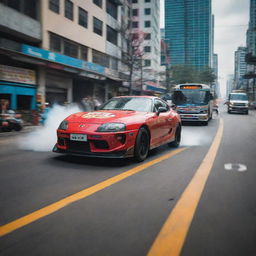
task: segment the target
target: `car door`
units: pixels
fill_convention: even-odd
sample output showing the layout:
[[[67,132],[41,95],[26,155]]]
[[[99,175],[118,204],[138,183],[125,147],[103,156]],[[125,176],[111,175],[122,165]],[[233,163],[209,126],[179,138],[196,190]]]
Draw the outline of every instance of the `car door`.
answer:
[[[172,121],[171,116],[171,111],[167,103],[159,99],[155,99],[154,102],[154,107],[153,111],[156,113],[154,117],[153,116],[152,135],[152,144],[158,144],[165,140],[166,138],[170,133]],[[164,107],[168,111],[164,112],[160,112],[162,113],[157,114],[159,107]]]

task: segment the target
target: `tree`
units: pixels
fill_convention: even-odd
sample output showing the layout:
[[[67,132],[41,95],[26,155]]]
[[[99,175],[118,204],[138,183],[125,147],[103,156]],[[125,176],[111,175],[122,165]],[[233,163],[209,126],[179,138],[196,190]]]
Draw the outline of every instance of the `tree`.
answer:
[[[216,75],[214,73],[213,69],[212,69],[209,67],[205,67],[199,74],[199,79],[201,82],[202,83],[209,84],[214,82],[216,78]]]
[[[194,67],[190,65],[176,65],[171,68],[171,74],[170,74],[172,81],[173,84],[192,83],[202,83],[209,84],[214,82],[216,78],[216,77],[213,70],[209,67],[205,67],[203,70],[199,71]]]

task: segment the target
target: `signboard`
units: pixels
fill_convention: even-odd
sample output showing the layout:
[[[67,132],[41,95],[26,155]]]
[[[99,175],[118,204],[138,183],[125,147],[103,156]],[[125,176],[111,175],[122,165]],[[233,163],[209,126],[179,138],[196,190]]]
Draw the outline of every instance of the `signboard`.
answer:
[[[22,53],[39,58],[41,58],[49,61],[58,63],[85,70],[100,73],[102,74],[105,73],[105,67],[102,66],[94,63],[92,63],[75,58],[74,58],[64,55],[39,48],[31,46],[24,44],[22,44],[22,48],[21,49]]]
[[[8,81],[13,82],[29,84],[36,84],[36,75],[34,70],[27,69],[14,67],[10,66],[2,65],[0,65],[0,80]]]

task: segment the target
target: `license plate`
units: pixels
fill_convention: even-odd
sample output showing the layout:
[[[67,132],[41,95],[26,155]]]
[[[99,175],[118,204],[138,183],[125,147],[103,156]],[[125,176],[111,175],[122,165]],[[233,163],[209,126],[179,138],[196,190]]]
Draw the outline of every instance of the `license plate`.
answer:
[[[70,140],[77,141],[87,141],[87,135],[83,134],[70,134]]]

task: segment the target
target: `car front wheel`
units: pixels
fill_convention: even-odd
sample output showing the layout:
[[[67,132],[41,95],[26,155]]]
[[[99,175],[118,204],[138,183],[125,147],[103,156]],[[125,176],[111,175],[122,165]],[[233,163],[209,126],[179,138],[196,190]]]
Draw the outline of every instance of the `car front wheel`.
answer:
[[[144,161],[146,158],[148,154],[149,150],[149,134],[146,128],[143,127],[139,129],[136,139],[134,154],[134,158],[139,162]]]

